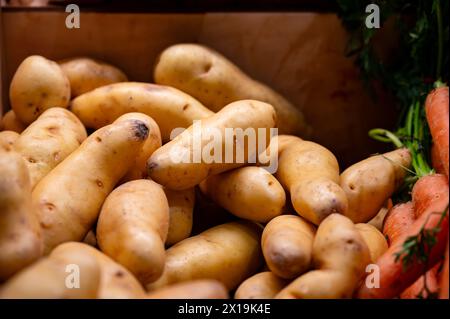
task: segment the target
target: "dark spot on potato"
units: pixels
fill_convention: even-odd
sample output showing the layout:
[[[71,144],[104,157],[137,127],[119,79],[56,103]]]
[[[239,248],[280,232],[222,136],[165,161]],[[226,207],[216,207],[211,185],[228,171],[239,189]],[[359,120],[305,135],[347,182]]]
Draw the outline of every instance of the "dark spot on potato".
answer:
[[[269,186],[273,185],[273,181],[269,181],[268,183],[268,187]]]
[[[48,93],[46,92],[41,92],[41,96],[42,98],[46,98],[48,95]]]
[[[158,167],[158,164],[154,162],[150,162],[150,160],[147,164],[147,168],[148,172],[150,172],[154,169]]]
[[[354,243],[354,240],[352,239],[348,239],[347,238],[346,243],[350,245]]]
[[[103,184],[101,180],[97,179],[96,178],[95,182],[98,187],[103,188]]]
[[[33,107],[33,103],[31,102],[30,102],[26,105],[29,107]]]
[[[185,104],[182,109],[184,110],[182,111],[186,111],[190,105],[189,104]]]
[[[211,69],[212,68],[212,64],[210,63],[206,63],[203,67],[203,71],[204,73],[208,73]]]
[[[30,157],[26,159],[28,160],[28,162],[32,163],[36,163],[36,160],[34,158]]]
[[[119,278],[124,276],[124,273],[120,270],[118,270],[115,274],[116,277],[120,277]]]
[[[53,157],[55,161],[59,161],[60,159],[60,153],[61,152],[57,151],[53,153]]]
[[[185,196],[184,199],[186,202],[190,202],[189,198]]]
[[[43,205],[44,209],[49,212],[54,211],[56,207],[53,203],[48,202],[44,202]]]
[[[102,142],[102,139],[99,137],[95,137],[95,140],[98,142]]]
[[[350,185],[349,183],[349,187],[352,191],[353,190],[355,189],[355,185],[351,183]]]
[[[59,131],[59,127],[55,126],[51,126],[47,127],[47,129],[50,133],[55,134]]]
[[[133,128],[134,132],[134,136],[139,140],[143,140],[147,139],[149,133],[149,129],[145,123],[141,121],[137,120],[134,121],[135,124]]]

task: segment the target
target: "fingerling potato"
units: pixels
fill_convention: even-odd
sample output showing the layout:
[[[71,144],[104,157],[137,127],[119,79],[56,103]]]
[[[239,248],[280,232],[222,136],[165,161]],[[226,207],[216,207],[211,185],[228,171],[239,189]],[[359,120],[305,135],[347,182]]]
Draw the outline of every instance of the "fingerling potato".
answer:
[[[270,271],[265,271],[252,276],[244,281],[240,285],[235,292],[234,299],[272,299],[287,285],[289,281],[285,279],[280,278],[276,276]]]
[[[180,241],[189,237],[191,233],[193,224],[193,214],[195,199],[195,190],[192,188],[180,191],[174,191],[164,187],[164,191],[168,201],[169,207],[169,224],[168,233],[166,241],[166,246],[172,246]]]

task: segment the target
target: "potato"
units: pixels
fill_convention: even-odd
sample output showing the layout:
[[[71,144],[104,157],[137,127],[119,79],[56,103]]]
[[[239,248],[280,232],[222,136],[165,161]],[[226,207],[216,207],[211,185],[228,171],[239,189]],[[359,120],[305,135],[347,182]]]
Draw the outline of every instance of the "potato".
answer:
[[[1,131],[0,134],[0,148],[4,149],[5,151],[9,151],[13,149],[13,146],[19,137],[20,136],[17,132],[7,130],[9,131]]]
[[[140,120],[128,120],[114,123],[96,131],[87,138],[78,149],[71,154],[40,181],[33,190],[32,197],[43,231],[45,253],[47,253],[54,247],[61,243],[69,241],[81,241],[92,227],[98,216],[103,201],[112,190],[115,185],[124,175],[129,170],[129,166],[137,156],[149,133],[148,127]]]
[[[152,181],[143,179],[128,182],[115,189],[106,199],[102,207],[97,226],[97,238],[100,249],[114,260],[127,268],[144,284],[152,282],[159,278],[163,271],[165,259],[165,250],[164,243],[167,236],[169,224],[169,207],[167,199],[161,186]]]
[[[166,241],[166,245],[170,246],[179,242],[180,241],[189,237],[191,233],[193,224],[193,212],[195,200],[195,190],[192,188],[180,191],[175,191],[165,188],[164,191],[168,201],[169,207],[169,227]]]
[[[17,117],[13,110],[10,110],[4,114],[0,124],[2,124],[0,126],[2,126],[2,130],[14,131],[20,134],[26,127],[26,125],[21,122]]]
[[[228,299],[228,293],[224,285],[220,282],[216,280],[202,279],[204,280],[194,280],[175,284],[165,287],[156,290],[147,294],[147,298],[152,299]]]
[[[93,229],[92,229],[87,233],[82,242],[89,245],[93,247],[97,247],[97,240],[96,235]]]
[[[373,226],[379,230],[380,231],[384,230],[383,229],[384,220],[389,210],[387,207],[383,206],[375,216],[368,222],[367,223]]]
[[[131,112],[138,112],[143,113],[153,118],[158,125],[161,131],[161,135],[164,142],[169,141],[173,130],[177,128],[187,128],[196,120],[203,119],[215,114],[205,107],[199,102],[190,96],[174,88],[153,84],[133,82],[119,83],[104,86],[96,89],[92,91],[81,95],[74,99],[71,104],[71,109],[87,127],[93,128],[97,129],[111,123],[123,114]]]
[[[249,166],[240,168],[234,170],[211,176],[200,184],[201,190],[220,205],[236,216],[241,218],[264,223],[281,214],[286,201],[286,195],[283,188],[277,180],[266,170],[262,168]]]
[[[128,80],[126,75],[119,69],[107,63],[86,57],[75,57],[59,61],[59,64],[62,70],[67,77],[70,83],[71,93],[72,98],[102,86],[119,82],[125,82]]]
[[[55,107],[49,109],[44,112],[29,126],[24,130],[15,144],[15,148],[22,156],[25,160],[30,174],[30,180],[32,189],[46,175],[69,155],[79,147],[82,142],[86,139],[87,135],[86,131],[83,125],[74,114],[67,110],[59,107]]]
[[[265,260],[269,269],[276,275],[282,278],[289,279],[297,277],[309,269],[311,265],[312,249],[313,241],[315,233],[315,227],[301,217],[293,215],[282,215],[271,220],[264,229],[262,236],[262,249]]]
[[[172,284],[197,279],[214,279],[223,283],[229,291],[234,289],[245,279],[255,273],[262,263],[260,247],[260,238],[261,230],[259,226],[253,223],[241,221],[228,223],[217,226],[195,236],[186,239],[169,248],[166,252],[166,262],[163,274],[157,281],[146,286],[149,291]]]
[[[13,77],[11,82],[9,94],[11,106],[19,120],[25,124],[29,124],[33,121],[48,108],[57,107],[67,108],[68,107],[71,94],[69,81],[57,63],[38,55],[34,55],[28,57],[20,64]]]
[[[6,151],[0,147],[0,282],[4,281],[18,271],[31,263],[42,255],[42,244],[41,231],[31,203],[31,191],[28,171],[24,161],[19,154],[13,151]]]
[[[384,235],[375,227],[369,224],[360,223],[355,225],[355,226],[365,241],[365,242],[369,249],[370,255],[371,263],[376,263],[377,259],[388,249],[388,244],[386,239]]]
[[[367,222],[375,216],[383,206],[386,201],[403,182],[407,169],[411,164],[411,155],[407,149],[398,149],[387,153],[370,157],[347,168],[341,175],[341,186],[345,192],[348,199],[348,210],[344,214],[355,223]]]
[[[311,129],[306,123],[302,112],[282,96],[267,86],[250,78],[237,67],[220,54],[203,46],[195,44],[178,44],[168,48],[160,54],[154,72],[155,83],[173,86],[195,97],[210,109],[216,112],[222,109],[227,104],[240,100],[249,99],[258,100],[273,105],[277,113],[279,130],[280,134],[291,134],[303,136],[309,135]]]
[[[133,112],[131,113],[127,113],[119,117],[116,121],[121,121],[131,119],[136,119],[144,122],[149,129],[149,134],[147,139],[141,149],[134,162],[131,166],[129,170],[123,178],[122,181],[129,181],[139,179],[143,179],[147,178],[147,169],[146,164],[148,159],[154,151],[162,145],[161,134],[158,126],[154,120],[150,117],[142,113]]]
[[[278,136],[283,141],[279,143],[278,169],[275,176],[290,194],[292,203],[295,210],[300,216],[317,225],[325,218],[332,213],[345,213],[347,209],[347,199],[343,190],[339,185],[339,165],[334,155],[328,150],[318,144],[309,141],[305,141],[299,138]]]
[[[269,129],[276,125],[276,116],[273,107],[266,103],[250,100],[242,100],[228,105],[214,115],[201,121],[201,126],[193,125],[174,139],[155,151],[149,159],[147,164],[150,177],[163,186],[176,190],[181,190],[193,187],[209,176],[217,174],[244,165],[254,156],[256,161],[256,157],[262,150],[258,152],[256,148],[263,144],[265,149],[269,141]],[[256,134],[253,140],[244,134],[238,134],[238,129],[244,132],[248,129]],[[235,154],[241,154],[243,158],[238,158]],[[209,154],[213,158],[206,158]]]
[[[145,298],[145,292],[142,286],[136,278],[124,267],[111,259],[100,251],[86,244],[77,242],[68,242],[58,246],[51,252],[50,257],[63,254],[82,253],[94,257],[98,264],[100,269],[100,281],[97,294],[97,298],[102,299],[128,299]]]
[[[243,281],[237,289],[234,296],[235,299],[272,299],[288,284],[288,280],[277,277],[273,273],[269,271],[265,271],[257,274]]]
[[[0,291],[0,298],[12,298],[66,299],[96,298],[99,290],[101,274],[100,266],[95,257],[86,251],[78,250],[66,250],[62,251],[58,249],[58,252],[53,253],[49,256],[41,259],[23,270],[13,277],[4,285]]]
[[[316,269],[308,272],[302,275],[287,286],[275,298],[320,299],[350,298],[355,288],[364,275],[365,271],[366,265],[370,263],[370,256],[369,249],[360,233],[351,220],[344,216],[339,214],[331,214],[321,222],[317,230],[313,245],[312,258]]]

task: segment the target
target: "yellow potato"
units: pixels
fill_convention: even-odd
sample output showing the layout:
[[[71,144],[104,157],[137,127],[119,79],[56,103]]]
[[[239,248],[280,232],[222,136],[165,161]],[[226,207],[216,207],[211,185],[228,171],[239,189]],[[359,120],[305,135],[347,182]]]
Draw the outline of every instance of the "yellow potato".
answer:
[[[262,236],[262,249],[265,260],[269,269],[276,275],[282,278],[290,279],[297,277],[309,269],[311,265],[313,238],[314,240],[315,230],[314,226],[299,216],[291,215],[282,215],[271,220],[264,229]]]
[[[140,179],[123,184],[114,190],[106,199],[102,207],[97,226],[97,238],[100,249],[114,260],[127,268],[144,284],[152,282],[159,278],[163,271],[165,259],[165,250],[164,243],[166,239],[169,225],[169,205],[162,187],[153,181]]]
[[[190,188],[198,184],[209,176],[217,174],[244,165],[252,156],[256,158],[259,153],[256,148],[261,144],[266,148],[269,141],[269,129],[276,125],[276,116],[273,107],[266,103],[250,100],[242,100],[228,105],[214,115],[201,121],[201,126],[193,125],[174,139],[154,152],[147,163],[150,177],[160,184],[171,189],[178,190]],[[247,138],[251,135],[239,134],[238,130],[244,132],[248,129],[254,133],[254,138]],[[243,155],[238,157],[236,154]]]
[[[266,271],[257,274],[245,280],[237,289],[234,296],[234,299],[272,299],[288,284],[288,280],[280,278],[276,276],[270,271]]]
[[[11,82],[9,94],[11,106],[19,120],[25,124],[29,124],[47,109],[53,107],[59,107],[66,108],[68,107],[71,94],[69,81],[57,63],[38,55],[34,55],[26,58],[19,66],[15,73]]]
[[[142,286],[136,278],[124,267],[111,259],[100,251],[86,244],[77,242],[68,242],[58,246],[51,252],[50,257],[62,255],[69,255],[77,253],[93,256],[100,267],[100,280],[96,298],[103,299],[130,299],[145,298],[145,292]]]
[[[286,199],[286,195],[283,188],[277,180],[266,170],[259,167],[250,166],[236,169],[209,177],[199,185],[201,190],[221,206],[236,216],[241,218],[264,223],[281,214],[285,205]]]
[[[47,110],[39,116],[37,120],[35,121],[22,132],[19,139],[15,142],[15,148],[22,156],[25,160],[30,174],[30,180],[32,189],[46,175],[69,155],[79,147],[82,142],[86,139],[87,135],[86,131],[83,125],[74,114],[67,110],[62,108],[55,107]]]
[[[166,245],[170,246],[179,242],[180,241],[189,237],[191,233],[193,224],[193,213],[195,198],[195,192],[194,188],[179,191],[175,191],[165,188],[164,191],[168,201],[169,207],[169,227],[166,241]]]
[[[142,113],[133,112],[131,113],[127,113],[119,117],[115,122],[132,119],[136,119],[144,122],[149,129],[148,137],[141,149],[134,162],[131,166],[129,170],[123,178],[122,181],[129,181],[139,179],[143,179],[147,178],[147,170],[146,163],[151,154],[162,145],[161,134],[158,126],[154,120],[150,117]]]
[[[214,279],[221,282],[230,290],[234,289],[245,279],[255,273],[262,263],[260,247],[260,238],[261,230],[259,226],[253,223],[241,221],[224,224],[214,227],[195,236],[186,239],[169,248],[166,253],[166,262],[163,274],[157,281],[146,286],[148,290],[154,290],[172,284],[197,279]]]
[[[348,211],[344,214],[355,223],[367,222],[375,216],[383,206],[386,201],[403,182],[407,169],[411,164],[411,155],[407,149],[397,149],[397,150],[380,155],[370,157],[347,168],[341,175],[341,186],[345,192],[348,199]]]
[[[249,99],[258,100],[273,105],[277,114],[280,134],[293,134],[303,136],[309,135],[310,129],[306,123],[302,112],[282,96],[267,86],[252,79],[219,53],[200,45],[194,44],[178,44],[168,48],[160,54],[154,72],[155,83],[173,86],[191,95],[196,98],[213,111],[218,111],[228,104],[240,100]]]
[[[2,148],[6,151],[9,151],[13,149],[13,146],[15,142],[16,142],[20,135],[16,132],[7,130],[9,131],[1,131],[0,134],[0,148]]]
[[[355,225],[355,226],[361,235],[364,239],[369,249],[371,261],[372,263],[376,263],[377,259],[388,249],[388,244],[386,239],[384,235],[375,227],[369,224],[360,223]]]
[[[18,298],[22,299],[26,298],[53,299],[73,299],[96,298],[100,287],[101,270],[96,258],[86,251],[76,250],[71,250],[59,251],[41,259],[23,270],[13,277],[4,285],[0,291],[0,298]]]
[[[382,232],[383,228],[384,220],[389,210],[388,208],[384,206],[379,211],[368,223],[369,224],[375,227],[380,231]]]
[[[89,58],[85,57],[75,57],[59,61],[59,64],[62,70],[69,80],[71,89],[71,94],[72,98],[102,86],[119,82],[125,82],[128,80],[126,75],[119,69],[107,63]]]
[[[204,280],[195,280],[184,282],[179,283],[158,289],[154,291],[147,294],[147,299],[228,299],[228,293],[225,286],[220,282],[216,280],[202,279]]]
[[[43,231],[45,253],[47,253],[54,247],[61,243],[69,241],[81,241],[92,227],[97,218],[104,200],[116,184],[129,169],[130,165],[136,157],[148,136],[148,127],[140,120],[128,120],[112,124],[98,130],[89,136],[76,151],[71,154],[40,181],[33,190],[32,197]]]
[[[6,151],[0,147],[0,282],[5,280],[18,271],[31,263],[42,255],[42,240],[39,225],[31,204],[31,191],[28,172],[24,161],[19,154],[13,151]]]
[[[317,230],[313,245],[312,258],[316,269],[308,272],[302,275],[287,286],[276,296],[276,298],[287,299],[295,298],[300,299],[326,299],[349,298],[351,297],[355,288],[365,273],[366,265],[370,263],[370,253],[364,239],[350,219],[340,214],[331,214],[321,222]]]
[[[199,102],[190,96],[174,88],[153,84],[133,82],[117,83],[101,87],[81,95],[74,99],[71,104],[71,109],[87,127],[93,128],[97,129],[111,123],[123,114],[131,112],[138,112],[143,113],[153,118],[158,125],[161,131],[161,135],[164,142],[169,141],[172,131],[177,128],[187,128],[196,120],[203,119],[215,114],[205,107]]]
[[[328,150],[318,144],[292,137],[280,137],[283,141],[279,144],[278,169],[275,175],[285,189],[289,191],[294,209],[300,216],[317,225],[325,218],[329,215],[335,213],[345,213],[347,209],[347,199],[343,190],[339,185],[339,165],[334,155]]]
[[[17,117],[13,110],[10,110],[4,114],[0,124],[1,124],[3,130],[7,130],[16,132],[20,134],[26,127],[26,125],[21,122]]]

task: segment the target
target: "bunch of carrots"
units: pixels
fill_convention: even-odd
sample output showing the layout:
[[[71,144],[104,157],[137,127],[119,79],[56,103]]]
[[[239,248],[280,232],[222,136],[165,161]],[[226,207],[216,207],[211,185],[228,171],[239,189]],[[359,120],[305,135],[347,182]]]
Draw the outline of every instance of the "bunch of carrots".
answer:
[[[425,112],[433,143],[431,152],[433,169],[416,175],[417,179],[412,188],[410,201],[393,206],[388,213],[384,221],[383,232],[389,241],[389,249],[378,259],[376,264],[379,268],[380,281],[379,288],[369,288],[363,283],[355,294],[359,298],[438,298],[449,299],[449,222],[448,218],[449,200],[449,87],[441,84],[428,95],[425,102]],[[416,141],[410,141],[407,145],[397,144],[398,148],[405,146],[412,150]],[[421,159],[419,155],[415,161],[419,168]]]

